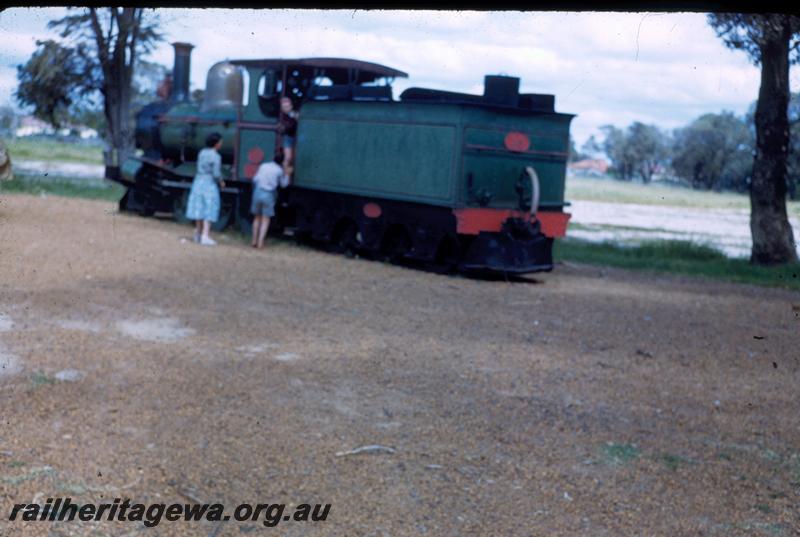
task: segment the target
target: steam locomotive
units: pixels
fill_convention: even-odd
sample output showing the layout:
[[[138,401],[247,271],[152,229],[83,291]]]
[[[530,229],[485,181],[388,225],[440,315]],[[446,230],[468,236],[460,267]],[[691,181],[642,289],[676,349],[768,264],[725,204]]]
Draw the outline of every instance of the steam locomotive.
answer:
[[[138,155],[107,171],[107,177],[127,187],[119,209],[147,215],[165,211],[182,222],[199,151],[207,135],[215,131],[223,135],[223,167],[222,212],[215,229],[236,225],[247,234],[252,219],[249,209],[253,177],[261,161],[270,160],[282,141],[278,126],[280,97],[289,96],[300,113],[296,139],[293,184],[280,192],[274,226],[279,231],[325,243],[335,251],[372,253],[391,259],[414,259],[447,270],[523,273],[552,270],[552,241],[564,235],[570,215],[565,212],[564,192],[571,114],[556,113],[553,95],[519,93],[519,78],[486,75],[483,96],[422,88],[408,88],[395,101],[391,83],[407,73],[375,63],[338,58],[236,60],[220,62],[210,68],[202,103],[192,103],[189,97],[190,43],[175,43],[174,85],[166,98],[147,105],[137,115],[135,136]]]

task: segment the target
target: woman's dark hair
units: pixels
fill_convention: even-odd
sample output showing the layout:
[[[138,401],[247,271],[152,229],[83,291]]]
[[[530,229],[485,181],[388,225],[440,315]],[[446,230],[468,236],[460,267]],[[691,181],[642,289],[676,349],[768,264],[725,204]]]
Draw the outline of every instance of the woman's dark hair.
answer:
[[[217,143],[222,139],[222,135],[220,135],[220,134],[216,132],[211,134],[206,138],[205,144],[207,148],[212,148],[217,145]]]
[[[273,161],[278,164],[282,164],[284,159],[284,154],[283,150],[280,149],[276,151],[274,156]]]

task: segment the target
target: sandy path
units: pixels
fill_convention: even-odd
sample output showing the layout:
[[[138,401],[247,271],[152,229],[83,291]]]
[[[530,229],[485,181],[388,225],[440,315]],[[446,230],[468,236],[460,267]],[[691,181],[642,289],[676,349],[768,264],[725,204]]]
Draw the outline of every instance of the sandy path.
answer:
[[[445,277],[368,261],[348,259],[274,241],[267,252],[252,251],[231,234],[215,249],[180,241],[190,229],[169,222],[118,214],[111,203],[17,195],[0,199],[0,363],[12,364],[0,373],[0,535],[139,535],[133,523],[10,523],[5,520],[12,504],[68,495],[81,503],[123,496],[142,502],[222,501],[231,507],[240,502],[332,503],[327,522],[286,522],[269,531],[275,535],[792,535],[800,525],[800,350],[800,293],[688,279],[650,277],[623,271],[564,265],[528,284]],[[260,523],[163,522],[148,535],[236,535],[264,530]],[[391,446],[397,452],[336,457],[335,453],[368,444]]]

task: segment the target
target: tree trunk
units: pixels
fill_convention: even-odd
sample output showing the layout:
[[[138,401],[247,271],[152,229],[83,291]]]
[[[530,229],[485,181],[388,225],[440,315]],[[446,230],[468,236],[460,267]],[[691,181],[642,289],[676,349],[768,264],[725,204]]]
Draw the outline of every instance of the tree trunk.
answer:
[[[754,160],[752,181],[750,189],[751,209],[750,225],[753,243],[750,262],[765,265],[788,263],[798,259],[792,229],[787,217],[786,194],[787,157],[789,141],[789,128],[787,112],[789,97],[789,44],[791,35],[789,25],[785,22],[783,34],[764,41],[761,47],[761,82],[755,117],[756,131],[756,155]]]
[[[108,36],[103,36],[101,32],[96,31],[97,47],[101,50],[100,59],[103,75],[104,112],[106,124],[104,159],[106,166],[119,167],[133,151],[133,141],[130,122],[130,109],[132,68],[127,64],[136,60],[132,57],[126,59],[126,50],[131,34],[137,31],[137,21],[134,15],[135,8],[124,8],[121,14],[117,13],[117,8],[110,8],[112,12]],[[112,30],[115,23],[117,28],[117,35],[111,40]]]

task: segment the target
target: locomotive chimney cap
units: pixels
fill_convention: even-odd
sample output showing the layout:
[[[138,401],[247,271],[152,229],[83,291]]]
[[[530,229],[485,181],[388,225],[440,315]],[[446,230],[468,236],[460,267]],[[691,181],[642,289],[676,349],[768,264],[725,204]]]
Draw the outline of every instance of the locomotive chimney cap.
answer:
[[[194,45],[190,43],[186,42],[175,42],[171,44],[174,47],[176,52],[182,53],[186,53],[190,52]]]

